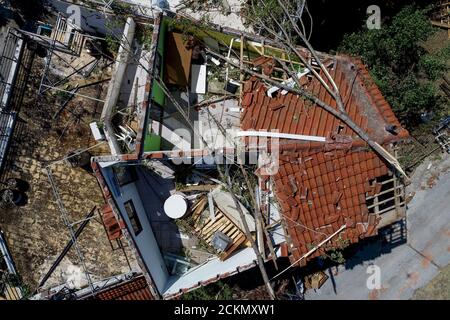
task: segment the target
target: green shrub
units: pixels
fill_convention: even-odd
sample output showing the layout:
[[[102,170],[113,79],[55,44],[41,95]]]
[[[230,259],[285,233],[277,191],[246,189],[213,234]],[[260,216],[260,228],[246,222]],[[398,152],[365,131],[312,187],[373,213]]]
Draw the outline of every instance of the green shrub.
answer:
[[[181,299],[188,300],[232,300],[232,289],[226,284],[221,281],[208,285],[184,294]]]
[[[405,7],[396,15],[392,19],[390,23],[385,23],[381,29],[374,29],[370,30],[366,28],[354,33],[345,35],[338,51],[353,55],[360,56],[368,67],[376,83],[402,123],[412,126],[418,123],[422,112],[432,110],[436,112],[443,108],[442,99],[439,95],[437,90],[432,82],[443,75],[448,68],[447,62],[450,56],[450,46],[436,53],[427,53],[420,43],[433,34],[434,30],[428,18],[426,9],[419,9],[410,5]]]

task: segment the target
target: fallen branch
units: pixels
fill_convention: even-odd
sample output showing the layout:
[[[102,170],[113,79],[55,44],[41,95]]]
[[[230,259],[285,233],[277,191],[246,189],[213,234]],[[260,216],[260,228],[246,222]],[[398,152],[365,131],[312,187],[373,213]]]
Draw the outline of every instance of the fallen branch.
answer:
[[[286,85],[284,85],[266,76],[252,70],[246,67],[242,66],[242,70],[246,73],[261,79],[272,85],[276,86],[287,91],[300,95],[310,100],[345,123],[349,127],[379,155],[395,168],[396,170],[408,180],[410,180],[403,170],[395,157],[389,154],[389,152],[376,142],[371,140],[367,133],[363,130],[351,119],[347,113],[336,109],[322,101],[311,93],[305,90],[300,87],[296,88],[292,88]],[[205,49],[210,54],[222,60],[239,69],[240,65],[236,63],[219,53],[215,52],[208,48]]]
[[[266,271],[264,265],[264,261],[254,240],[252,236],[249,228],[243,211],[241,207],[238,199],[232,189],[232,185],[231,183],[230,176],[223,173],[219,165],[217,169],[220,176],[221,180],[225,182],[224,185],[226,189],[231,195],[234,203],[238,212],[243,225],[245,234],[256,256],[257,264],[259,268],[264,282],[271,299],[276,299],[274,291],[271,285]],[[168,89],[161,79],[157,75],[156,79],[164,93],[165,93],[175,106],[179,112],[193,131],[194,132],[196,131],[191,121],[178,102],[173,97]],[[198,134],[200,138],[205,145],[205,147],[209,150],[210,154],[214,154],[214,150],[210,147],[201,134]],[[242,163],[241,165],[241,170],[243,170]],[[245,177],[245,169],[243,172]]]
[[[301,261],[301,260],[305,259],[330,240],[346,228],[346,225],[343,225],[335,232],[328,237],[297,260],[295,261],[286,268],[272,278],[271,277],[271,281],[278,277]]]

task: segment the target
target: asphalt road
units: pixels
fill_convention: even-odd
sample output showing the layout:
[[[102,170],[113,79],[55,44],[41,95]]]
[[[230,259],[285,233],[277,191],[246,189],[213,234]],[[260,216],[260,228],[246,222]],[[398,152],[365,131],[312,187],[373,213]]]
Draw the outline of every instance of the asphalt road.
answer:
[[[412,177],[412,184],[407,188],[407,192],[415,192],[415,196],[408,205],[407,214],[406,240],[403,244],[391,246],[384,244],[380,241],[366,245],[357,255],[338,268],[337,274],[333,275],[330,269],[326,272],[330,277],[322,287],[315,291],[308,291],[305,296],[306,300],[329,299],[360,300],[372,299],[410,299],[416,289],[423,287],[437,275],[440,269],[448,265],[450,260],[450,156],[446,155],[442,160],[434,161],[429,169],[430,161],[426,161],[416,169]],[[368,289],[367,280],[374,272],[367,268],[372,265],[380,267],[380,284],[379,289]],[[435,180],[435,184],[431,189],[428,185]],[[439,179],[429,178],[439,175]]]

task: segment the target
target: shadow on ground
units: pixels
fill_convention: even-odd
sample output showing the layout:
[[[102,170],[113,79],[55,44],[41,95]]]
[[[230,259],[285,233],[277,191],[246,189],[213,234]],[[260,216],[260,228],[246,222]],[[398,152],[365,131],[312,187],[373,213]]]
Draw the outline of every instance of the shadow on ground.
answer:
[[[357,243],[350,246],[343,250],[344,263],[340,264],[329,259],[320,257],[310,261],[306,267],[298,268],[292,268],[276,278],[275,281],[271,281],[278,298],[282,299],[287,297],[292,298],[289,294],[295,294],[295,289],[294,280],[299,279],[316,272],[322,271],[329,275],[328,281],[331,281],[334,289],[336,292],[336,285],[332,269],[338,265],[342,266],[346,269],[352,269],[356,266],[368,261],[371,261],[382,255],[391,253],[394,248],[407,242],[406,220],[401,220],[389,226],[381,229],[377,236],[361,240]],[[257,266],[256,267],[240,273],[233,277],[222,280],[222,282],[232,288],[236,299],[269,299],[261,274]],[[290,265],[289,259],[277,259],[278,271],[274,266],[273,262],[269,261],[265,265],[269,278],[271,279]]]

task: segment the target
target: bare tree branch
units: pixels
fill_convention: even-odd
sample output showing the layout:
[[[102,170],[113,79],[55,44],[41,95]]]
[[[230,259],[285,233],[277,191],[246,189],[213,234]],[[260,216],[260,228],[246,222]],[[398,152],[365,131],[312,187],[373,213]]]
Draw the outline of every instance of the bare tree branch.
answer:
[[[330,94],[336,102],[338,110],[318,98],[311,93],[302,89],[295,71],[293,71],[292,64],[290,69],[283,61],[274,57],[277,62],[282,66],[284,71],[289,74],[296,84],[298,88],[291,88],[276,82],[268,77],[263,76],[248,69],[244,71],[260,78],[267,82],[285,90],[299,94],[307,98],[335,116],[347,125],[379,155],[389,163],[402,175],[407,179],[408,178],[397,160],[390,154],[379,144],[371,139],[369,135],[356,124],[349,116],[345,109],[345,107],[337,85],[319,56],[306,37],[304,33],[299,29],[298,25],[290,13],[289,8],[289,4],[282,0],[277,0],[285,16],[287,16],[292,27],[298,36],[306,46],[308,50],[332,87],[331,89],[323,77],[313,68],[304,56],[300,53],[298,48],[292,41],[289,33],[280,21],[273,14],[264,0],[258,0],[265,9],[272,21],[262,21],[255,15],[250,19],[258,19],[257,23],[273,37],[272,41],[278,46],[285,49],[289,53],[294,54],[299,58]],[[268,26],[275,25],[280,30],[280,34]]]
[[[398,162],[393,156],[378,143],[372,140],[369,135],[356,124],[349,116],[346,112],[335,108],[321,100],[313,94],[301,88],[297,82],[297,88],[293,88],[274,80],[269,77],[242,66],[242,70],[246,73],[259,78],[271,84],[287,91],[292,92],[305,97],[335,116],[347,125],[379,155],[389,163],[401,174],[408,179],[408,178]],[[241,66],[224,56],[206,47],[207,52],[216,57],[223,60],[229,64],[237,68]],[[294,80],[298,81],[297,77],[293,77]]]
[[[289,12],[282,0],[277,0],[279,4],[285,13],[289,18],[294,29],[298,35],[307,47],[320,67],[332,85],[334,89],[335,93],[335,98],[337,102],[339,108],[343,108],[343,106],[342,101],[340,97],[339,90],[336,84],[326,68],[325,68],[317,54],[317,53],[309,42],[306,38],[304,34],[299,30],[298,26],[293,19],[289,14]]]

